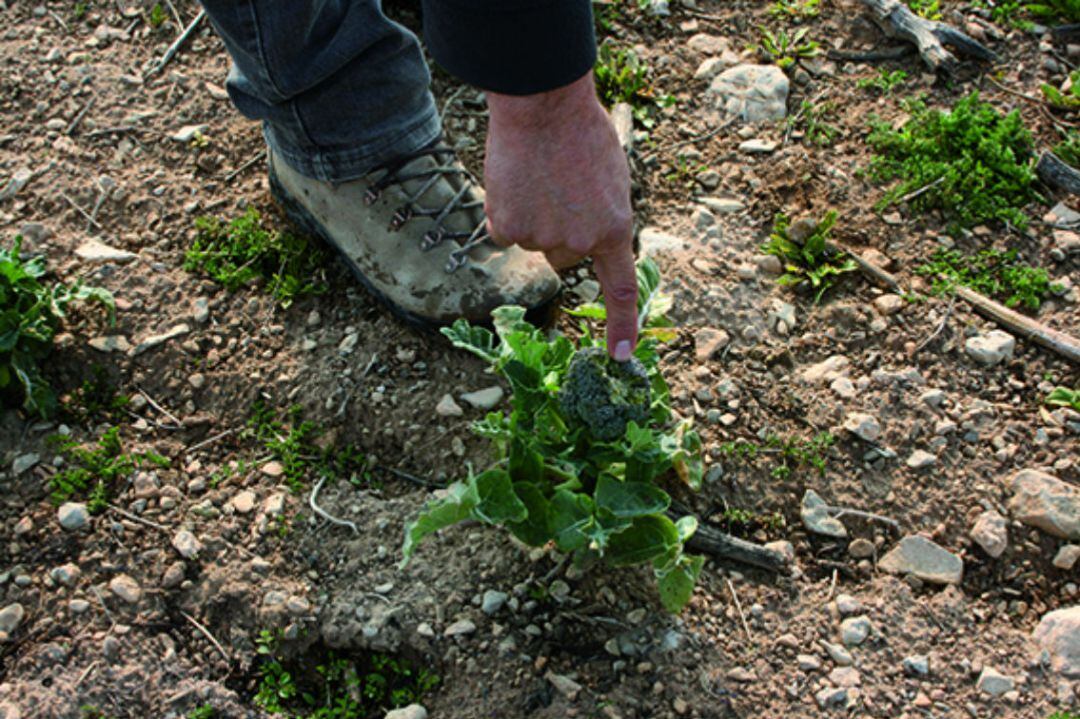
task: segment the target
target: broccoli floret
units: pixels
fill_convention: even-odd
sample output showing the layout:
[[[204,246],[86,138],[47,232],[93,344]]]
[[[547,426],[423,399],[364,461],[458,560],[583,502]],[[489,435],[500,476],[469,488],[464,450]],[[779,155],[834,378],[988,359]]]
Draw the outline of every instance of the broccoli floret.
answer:
[[[572,358],[559,394],[560,409],[568,422],[584,425],[595,438],[602,441],[614,441],[625,435],[627,424],[632,421],[644,426],[649,417],[651,401],[650,383],[645,367],[637,359],[621,362],[614,361],[602,347],[579,349]]]

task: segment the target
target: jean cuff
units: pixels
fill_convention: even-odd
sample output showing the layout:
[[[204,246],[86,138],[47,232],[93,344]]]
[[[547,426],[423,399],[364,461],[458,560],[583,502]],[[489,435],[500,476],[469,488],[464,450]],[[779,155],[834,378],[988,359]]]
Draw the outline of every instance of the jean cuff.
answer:
[[[358,147],[354,146],[344,149],[310,148],[299,148],[285,141],[282,133],[278,133],[270,123],[264,121],[263,132],[265,140],[272,151],[298,172],[313,179],[336,184],[358,179],[384,164],[432,144],[441,134],[441,122],[436,110],[432,107],[423,116],[398,133]]]

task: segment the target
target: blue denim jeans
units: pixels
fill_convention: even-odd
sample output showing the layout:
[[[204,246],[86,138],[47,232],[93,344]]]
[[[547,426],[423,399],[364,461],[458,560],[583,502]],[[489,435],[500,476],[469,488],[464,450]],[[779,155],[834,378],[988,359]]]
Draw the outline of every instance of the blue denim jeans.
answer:
[[[266,140],[272,150],[300,173],[323,181],[340,182],[356,179],[382,163],[428,145],[440,135],[441,127],[430,88],[430,76],[415,35],[383,14],[380,0],[201,0],[212,23],[223,40],[233,60],[226,86],[235,105],[247,117],[262,121]]]

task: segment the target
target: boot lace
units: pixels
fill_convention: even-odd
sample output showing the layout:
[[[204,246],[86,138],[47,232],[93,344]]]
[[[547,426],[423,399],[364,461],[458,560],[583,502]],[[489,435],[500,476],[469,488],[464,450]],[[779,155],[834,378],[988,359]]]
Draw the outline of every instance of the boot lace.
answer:
[[[465,198],[471,197],[470,190],[477,186],[475,179],[467,170],[456,164],[454,151],[444,145],[438,144],[408,154],[379,169],[385,172],[367,188],[364,199],[367,204],[373,204],[387,188],[415,180],[421,181],[417,189],[407,195],[405,204],[396,210],[391,222],[391,230],[397,230],[414,217],[427,217],[433,219],[433,227],[425,233],[420,244],[420,251],[427,252],[446,241],[456,242],[459,246],[451,252],[445,270],[449,274],[468,264],[470,251],[491,240],[483,217],[471,231],[453,231],[443,225],[454,213],[482,208],[483,201]],[[456,176],[462,179],[459,191],[441,207],[424,207],[420,199],[443,177]],[[406,170],[407,166],[415,160],[430,155],[435,161],[434,167]]]

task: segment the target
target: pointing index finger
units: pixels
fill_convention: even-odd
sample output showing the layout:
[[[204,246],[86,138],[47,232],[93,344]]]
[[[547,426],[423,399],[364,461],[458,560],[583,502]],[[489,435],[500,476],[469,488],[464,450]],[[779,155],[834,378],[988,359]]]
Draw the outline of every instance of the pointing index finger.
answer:
[[[619,362],[630,360],[637,343],[638,329],[637,307],[638,289],[634,257],[629,243],[619,243],[613,252],[594,255],[594,269],[603,290],[607,312],[607,345],[609,354]]]

